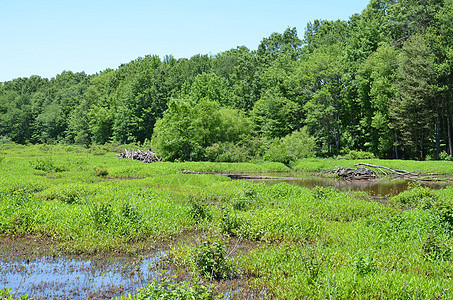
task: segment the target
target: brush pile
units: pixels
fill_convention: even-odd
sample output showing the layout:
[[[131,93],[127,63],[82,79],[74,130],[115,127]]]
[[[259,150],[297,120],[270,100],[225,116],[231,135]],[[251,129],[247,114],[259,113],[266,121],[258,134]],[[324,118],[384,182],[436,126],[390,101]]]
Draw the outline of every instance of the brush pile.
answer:
[[[153,152],[149,149],[146,151],[139,150],[135,151],[128,151],[127,149],[122,153],[117,154],[118,159],[127,158],[137,160],[147,163],[152,163],[154,162],[165,161],[161,158],[160,158]]]
[[[345,180],[370,180],[378,178],[376,174],[373,170],[362,167],[356,168],[358,169],[348,168],[342,168],[338,167],[338,168],[330,170],[330,172]]]

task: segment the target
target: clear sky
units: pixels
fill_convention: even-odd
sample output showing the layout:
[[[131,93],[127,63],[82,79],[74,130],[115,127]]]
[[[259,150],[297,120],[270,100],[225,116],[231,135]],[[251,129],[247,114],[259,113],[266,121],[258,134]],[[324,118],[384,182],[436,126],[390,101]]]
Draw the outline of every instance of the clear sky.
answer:
[[[65,70],[92,74],[109,68],[113,68],[147,54],[172,55],[176,58],[189,57],[198,54],[214,54],[244,45],[250,49],[255,50],[261,40],[275,32],[282,33],[287,27],[296,27],[300,38],[304,36],[304,30],[308,22],[318,19],[335,20],[348,20],[351,15],[362,12],[370,0],[271,0],[163,0],[159,1],[143,0],[0,0],[0,82],[33,75],[51,78]]]

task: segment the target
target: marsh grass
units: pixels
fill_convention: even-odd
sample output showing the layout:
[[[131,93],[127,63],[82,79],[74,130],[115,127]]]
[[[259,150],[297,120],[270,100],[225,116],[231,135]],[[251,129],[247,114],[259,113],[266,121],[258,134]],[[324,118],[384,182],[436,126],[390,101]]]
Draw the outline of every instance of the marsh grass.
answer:
[[[364,193],[344,193],[331,188],[308,189],[281,183],[273,185],[233,180],[223,176],[182,174],[181,169],[218,172],[265,172],[288,171],[288,167],[277,163],[246,163],[236,164],[195,162],[145,164],[127,159],[118,160],[109,147],[92,149],[74,146],[50,145],[23,146],[9,144],[0,146],[2,157],[0,179],[0,234],[48,237],[54,248],[67,253],[108,253],[112,251],[134,252],[158,240],[169,241],[179,236],[189,240],[174,247],[169,258],[176,272],[189,272],[194,277],[217,284],[237,277],[252,289],[265,290],[268,296],[280,299],[452,299],[451,277],[453,270],[453,186],[434,191],[416,185],[383,203],[375,202]],[[366,160],[370,163],[414,171],[427,170],[453,174],[451,162],[413,162]],[[307,159],[297,161],[293,169],[307,171],[324,171],[337,166],[352,166],[356,161],[342,160]],[[156,292],[189,291],[191,286],[178,283],[161,283],[141,290],[142,295]],[[254,246],[232,253],[227,240],[232,238]],[[198,292],[212,295],[211,291],[201,287]],[[187,232],[198,238],[188,238]]]

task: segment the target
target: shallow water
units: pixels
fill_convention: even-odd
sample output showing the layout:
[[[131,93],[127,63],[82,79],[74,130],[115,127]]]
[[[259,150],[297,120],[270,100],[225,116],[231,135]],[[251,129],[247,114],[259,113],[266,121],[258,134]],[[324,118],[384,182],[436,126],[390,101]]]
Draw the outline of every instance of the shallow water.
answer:
[[[300,178],[302,179],[290,180],[264,180],[268,184],[276,184],[282,182],[312,189],[316,187],[334,187],[343,192],[354,191],[364,191],[373,196],[379,197],[392,196],[396,195],[408,189],[411,181],[407,180],[376,180],[372,181],[362,180],[350,181],[338,179],[326,178]],[[421,186],[426,186],[432,189],[439,189],[447,186],[450,184],[443,182],[420,182]]]
[[[158,252],[154,255],[143,259],[96,259],[98,260],[43,257],[30,260],[18,260],[8,261],[0,260],[0,287],[9,287],[16,297],[27,294],[35,299],[109,299],[113,297],[135,292],[137,288],[143,287],[154,278],[158,276],[156,265],[157,261],[165,252]]]

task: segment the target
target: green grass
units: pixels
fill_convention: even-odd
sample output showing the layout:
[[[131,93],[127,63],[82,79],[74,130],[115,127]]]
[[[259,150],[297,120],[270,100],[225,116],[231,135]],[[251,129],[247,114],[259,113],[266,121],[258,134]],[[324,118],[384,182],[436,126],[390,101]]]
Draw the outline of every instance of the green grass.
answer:
[[[193,236],[196,240],[180,244],[169,251],[169,259],[177,268],[208,280],[209,274],[217,274],[214,283],[220,285],[234,277],[243,281],[251,290],[266,291],[267,295],[280,299],[326,298],[335,299],[453,299],[451,284],[453,269],[453,186],[434,191],[415,185],[409,190],[390,199],[387,204],[376,203],[359,193],[343,193],[331,188],[318,188],[311,190],[282,183],[274,185],[234,180],[223,176],[182,174],[181,169],[217,172],[284,172],[290,169],[282,164],[266,163],[250,163],[234,164],[201,162],[145,164],[127,159],[117,160],[115,153],[102,148],[86,149],[73,146],[58,146],[38,145],[32,146],[2,145],[0,149],[0,235],[41,236],[50,240],[53,248],[68,253],[87,253],[117,251],[135,252],[148,245],[177,236]],[[452,162],[426,162],[365,160],[369,163],[413,171],[453,173]],[[305,159],[294,164],[293,170],[308,172],[325,171],[336,166],[349,167],[359,161],[314,159]],[[185,293],[179,288],[185,285],[166,282],[183,295],[197,292],[210,294],[212,290],[199,286]],[[169,292],[159,284],[143,288],[142,294]],[[246,250],[230,253],[235,240],[250,246]],[[212,261],[225,265],[217,270]]]

